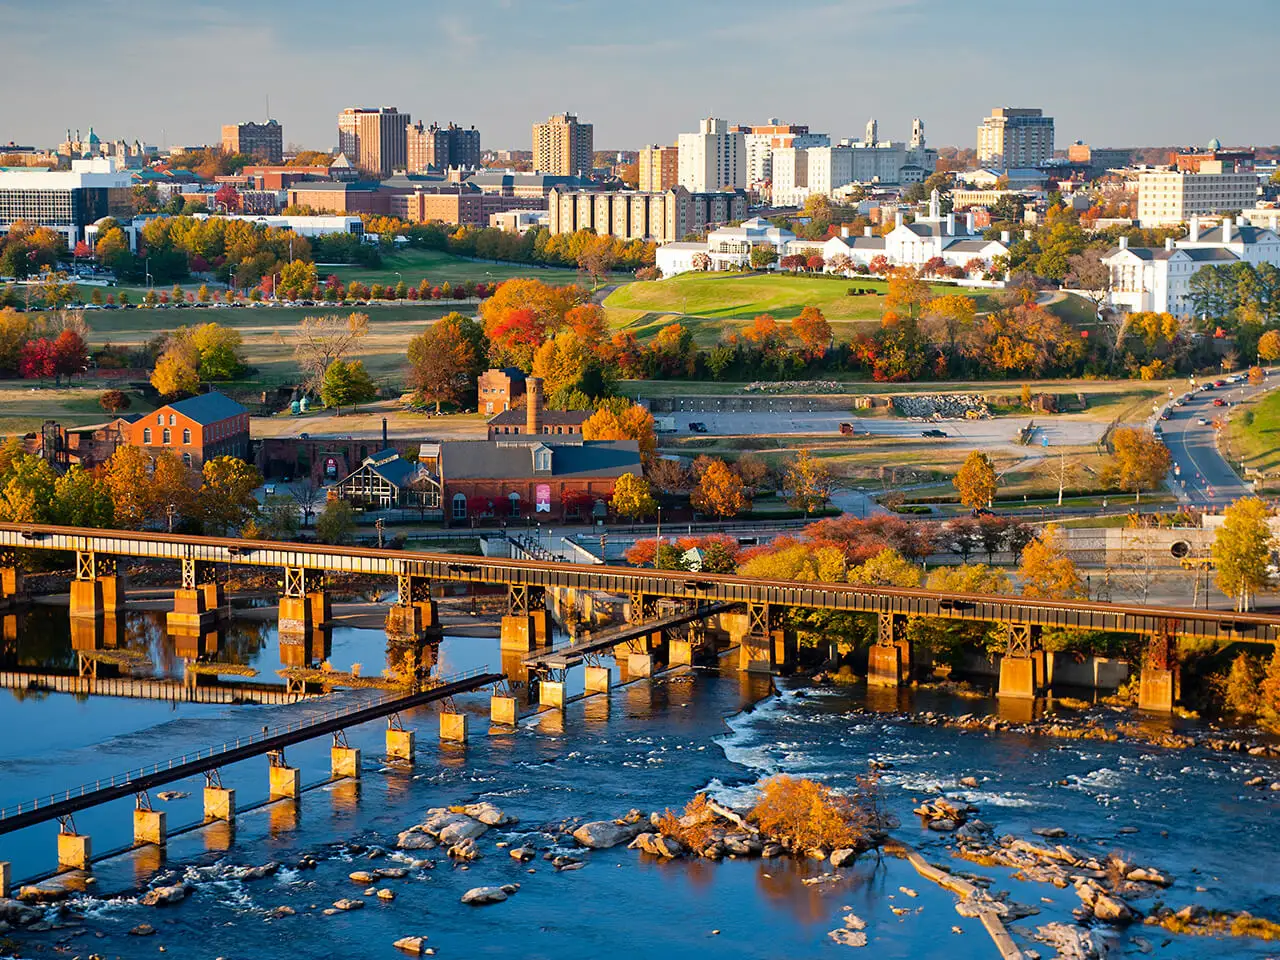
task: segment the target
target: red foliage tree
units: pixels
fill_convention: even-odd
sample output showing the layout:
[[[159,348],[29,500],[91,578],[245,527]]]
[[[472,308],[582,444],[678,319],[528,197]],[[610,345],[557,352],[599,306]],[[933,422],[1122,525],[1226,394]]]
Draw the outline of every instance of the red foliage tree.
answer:
[[[19,371],[22,377],[28,379],[42,379],[55,376],[57,371],[54,345],[47,339],[42,337],[26,343],[21,350],[19,362]]]
[[[228,183],[219,188],[215,194],[215,202],[220,206],[224,206],[228,212],[236,212],[240,210],[241,206],[241,199],[239,193],[233,185]]]
[[[61,332],[52,345],[55,375],[69,375],[81,372],[87,368],[88,360],[87,344],[79,333],[67,328]]]
[[[892,268],[887,256],[880,254],[873,258],[868,265],[869,271],[874,274],[883,274]]]
[[[815,254],[808,257],[806,261],[806,268],[812,272],[822,272],[825,266],[825,260],[823,256],[819,254]]]

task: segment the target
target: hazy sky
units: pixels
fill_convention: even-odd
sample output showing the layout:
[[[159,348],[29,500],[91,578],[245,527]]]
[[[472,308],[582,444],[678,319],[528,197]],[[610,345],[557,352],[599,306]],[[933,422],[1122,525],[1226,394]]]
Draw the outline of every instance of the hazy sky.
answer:
[[[860,135],[868,116],[877,117],[882,137],[907,138],[912,116],[922,117],[930,144],[974,145],[974,128],[992,105],[1039,106],[1055,119],[1058,146],[1081,138],[1098,146],[1185,143],[1270,144],[1280,141],[1280,115],[1272,66],[1280,37],[1280,0],[1077,0],[1068,4],[1023,0],[547,0],[0,0],[0,56],[9,79],[0,102],[0,142],[54,144],[69,128],[161,144],[218,143],[220,123],[264,117],[267,97],[287,141],[321,149],[334,146],[337,111],[349,105],[395,105],[419,119],[479,126],[484,147],[530,148],[530,122],[567,109],[594,124],[596,149],[634,148],[648,142],[671,142],[704,115],[757,123],[772,115],[838,137]]]

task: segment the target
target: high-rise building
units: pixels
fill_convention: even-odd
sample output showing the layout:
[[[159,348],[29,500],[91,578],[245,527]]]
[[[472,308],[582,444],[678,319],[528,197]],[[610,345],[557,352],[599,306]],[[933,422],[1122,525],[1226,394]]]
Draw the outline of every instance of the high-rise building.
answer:
[[[283,141],[281,124],[274,120],[269,120],[264,123],[248,122],[223,125],[221,132],[222,151],[227,154],[238,154],[251,156],[270,164],[280,164],[283,159]]]
[[[1033,167],[1052,159],[1054,154],[1054,119],[1044,116],[1040,108],[1025,108],[997,107],[992,109],[991,115],[985,118],[977,130],[977,161],[979,165],[1007,169],[1017,167]]]
[[[1236,213],[1254,205],[1258,198],[1258,179],[1251,166],[1242,170],[1221,160],[1200,160],[1197,173],[1178,169],[1141,173],[1138,178],[1138,221],[1143,228],[1176,225],[1198,217],[1226,213]]]
[[[481,161],[480,132],[473,126],[468,130],[451,123],[445,129],[433,123],[428,127],[420,122],[406,126],[407,150],[407,168],[408,172],[443,171],[453,167],[478,167]]]
[[[555,188],[547,196],[548,228],[553,235],[589,229],[599,235],[628,240],[642,240],[663,243],[679,240],[691,233],[701,233],[711,227],[746,218],[748,210],[747,193],[741,190],[694,194],[678,186],[665,191],[644,192],[630,191],[585,191]]]
[[[652,145],[640,148],[638,166],[639,190],[645,192],[660,192],[675,186],[678,181],[678,146]]]
[[[699,132],[678,135],[678,183],[693,193],[706,193],[728,188],[738,189],[746,186],[746,153],[744,133],[736,129],[731,131],[726,121],[716,118],[706,118],[700,122]]]
[[[580,123],[576,115],[567,113],[552,116],[544,123],[537,123],[532,126],[533,156],[533,171],[561,175],[577,175],[590,172],[593,167],[594,148],[593,137],[593,125]]]
[[[375,177],[387,177],[396,169],[404,169],[407,163],[407,145],[406,130],[412,118],[394,107],[375,108],[345,108],[338,118],[339,150],[362,174]]]
[[[783,124],[771,117],[766,124],[732,127],[731,132],[743,133],[746,156],[746,177],[748,186],[758,186],[773,179],[772,164],[773,150],[783,148],[803,148],[829,145],[830,141],[826,134],[811,134],[807,125]]]

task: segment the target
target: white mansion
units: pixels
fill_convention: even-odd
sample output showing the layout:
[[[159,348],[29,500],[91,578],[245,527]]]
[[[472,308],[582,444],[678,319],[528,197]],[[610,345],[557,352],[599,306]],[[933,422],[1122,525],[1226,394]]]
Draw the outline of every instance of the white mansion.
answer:
[[[1205,265],[1226,265],[1243,262],[1256,266],[1264,262],[1280,267],[1280,235],[1277,231],[1279,210],[1265,228],[1239,224],[1231,217],[1224,218],[1219,227],[1203,231],[1198,217],[1191,218],[1189,236],[1182,240],[1167,240],[1163,248],[1131,248],[1123,237],[1119,246],[1101,258],[1111,271],[1110,305],[1125,312],[1167,312],[1179,315],[1193,312],[1190,283],[1195,273]]]

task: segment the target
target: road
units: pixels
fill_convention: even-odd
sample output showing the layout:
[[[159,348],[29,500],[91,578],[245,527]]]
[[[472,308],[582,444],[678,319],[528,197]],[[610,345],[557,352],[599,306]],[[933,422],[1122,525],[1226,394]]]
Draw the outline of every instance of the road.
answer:
[[[1217,424],[1225,420],[1235,404],[1269,391],[1279,385],[1274,378],[1269,378],[1260,385],[1234,384],[1211,390],[1198,390],[1183,395],[1186,401],[1184,406],[1169,405],[1166,409],[1169,419],[1160,422],[1164,441],[1170,452],[1175,466],[1174,491],[1188,504],[1201,506],[1224,505],[1253,492],[1252,485],[1244,482],[1218,451],[1216,443]],[[1224,401],[1225,406],[1214,406],[1215,399]]]

